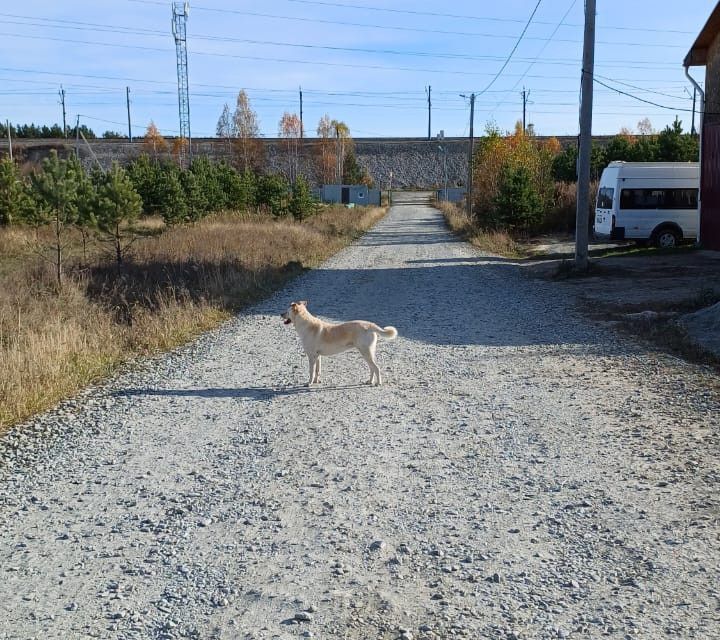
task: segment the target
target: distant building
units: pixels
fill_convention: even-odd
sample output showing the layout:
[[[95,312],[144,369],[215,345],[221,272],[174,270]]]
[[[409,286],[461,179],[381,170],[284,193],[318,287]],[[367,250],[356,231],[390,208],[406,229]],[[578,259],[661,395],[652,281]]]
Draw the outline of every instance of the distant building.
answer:
[[[352,204],[359,205],[380,205],[380,191],[377,189],[371,189],[366,185],[342,185],[332,184],[322,186],[320,194],[320,198],[323,202],[330,203]]]
[[[461,202],[465,199],[466,189],[463,187],[448,187],[447,189],[443,188],[436,190],[436,197],[438,201]]]
[[[684,60],[684,67],[705,66],[705,105],[701,133],[702,147],[701,168],[700,243],[704,247],[720,251],[720,1],[713,11]]]

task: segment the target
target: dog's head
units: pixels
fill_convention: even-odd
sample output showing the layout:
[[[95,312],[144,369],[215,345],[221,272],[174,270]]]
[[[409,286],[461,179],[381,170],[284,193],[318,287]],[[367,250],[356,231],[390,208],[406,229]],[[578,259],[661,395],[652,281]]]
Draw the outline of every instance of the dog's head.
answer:
[[[286,311],[280,314],[286,325],[293,323],[297,315],[306,309],[307,301],[299,301],[297,302],[292,302]]]

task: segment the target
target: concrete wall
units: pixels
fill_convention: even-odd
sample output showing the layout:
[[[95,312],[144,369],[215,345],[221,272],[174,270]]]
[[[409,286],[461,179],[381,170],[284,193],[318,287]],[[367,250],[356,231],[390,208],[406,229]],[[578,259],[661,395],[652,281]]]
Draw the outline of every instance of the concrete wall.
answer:
[[[409,188],[434,189],[444,186],[444,157],[436,141],[417,138],[383,138],[379,139],[355,139],[355,153],[359,164],[367,170],[378,188]],[[104,167],[109,167],[113,160],[126,163],[146,150],[142,141],[91,140],[87,145],[81,141],[79,147],[82,160],[88,167],[95,163],[95,158]],[[467,138],[447,138],[442,142],[447,154],[448,186],[465,186],[467,174]],[[56,148],[60,154],[72,153],[75,147],[75,141],[17,139],[13,145],[16,155],[31,162],[37,162],[49,153],[51,148]],[[287,155],[278,139],[265,139],[265,167],[269,172],[289,172]],[[206,155],[216,160],[223,159],[232,160],[231,151],[223,140],[211,139],[193,139],[192,148],[194,155]],[[301,152],[299,171],[316,187],[320,182],[315,166],[314,139],[307,139]],[[576,137],[562,137],[559,142],[566,146],[576,143]],[[7,151],[7,140],[1,140],[0,152]],[[608,141],[609,136],[595,138],[601,143]]]

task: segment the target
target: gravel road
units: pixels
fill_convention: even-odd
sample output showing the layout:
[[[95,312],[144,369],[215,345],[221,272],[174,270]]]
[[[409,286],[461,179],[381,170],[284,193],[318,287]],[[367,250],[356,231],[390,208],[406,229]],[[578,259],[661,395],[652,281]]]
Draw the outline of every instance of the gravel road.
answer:
[[[148,361],[4,436],[0,445],[0,638],[404,638],[720,638],[720,443],[716,379],[701,369],[647,349],[584,319],[555,284],[527,279],[510,261],[484,256],[448,234],[437,211],[411,200],[395,205],[387,218],[359,241],[264,302],[187,347]],[[292,299],[308,299],[311,312],[331,320],[363,319],[398,327],[399,339],[379,343],[378,358],[386,383],[380,388],[364,387],[368,368],[357,352],[325,360],[322,386],[304,389],[308,368],[293,328],[284,326],[278,315]]]

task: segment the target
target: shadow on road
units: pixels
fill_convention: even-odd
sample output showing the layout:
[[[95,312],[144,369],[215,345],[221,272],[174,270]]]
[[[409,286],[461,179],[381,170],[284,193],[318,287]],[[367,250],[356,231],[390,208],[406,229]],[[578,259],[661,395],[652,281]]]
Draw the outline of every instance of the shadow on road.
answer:
[[[342,385],[320,385],[312,387],[303,386],[282,388],[262,387],[225,388],[177,389],[146,388],[126,389],[113,394],[117,396],[161,396],[211,398],[246,398],[256,400],[264,400],[282,396],[288,396],[354,389],[371,388],[370,386],[362,384]]]

